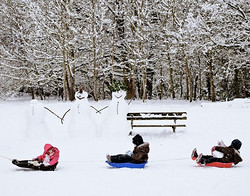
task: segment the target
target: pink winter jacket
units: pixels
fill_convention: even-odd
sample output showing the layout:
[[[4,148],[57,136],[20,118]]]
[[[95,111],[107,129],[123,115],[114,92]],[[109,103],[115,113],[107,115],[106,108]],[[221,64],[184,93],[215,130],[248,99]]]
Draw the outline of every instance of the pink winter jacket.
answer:
[[[50,144],[45,144],[44,149],[44,150],[43,154],[37,157],[38,160],[44,162],[46,155],[46,153],[49,157],[50,161],[49,160],[49,165],[51,166],[57,163],[59,159],[59,150],[55,147],[54,147]]]

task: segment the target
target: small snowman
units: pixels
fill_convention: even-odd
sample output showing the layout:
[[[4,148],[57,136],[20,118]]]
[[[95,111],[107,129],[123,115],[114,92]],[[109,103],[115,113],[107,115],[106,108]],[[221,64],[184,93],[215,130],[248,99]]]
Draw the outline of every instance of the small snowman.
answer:
[[[40,139],[44,138],[45,139],[49,137],[49,130],[45,121],[45,116],[46,118],[45,111],[43,106],[44,105],[40,103],[35,99],[31,100],[28,107],[26,110],[26,137],[32,139]]]
[[[68,132],[71,137],[76,138],[80,138],[88,136],[96,136],[96,134],[97,130],[96,125],[91,113],[91,107],[88,100],[88,93],[82,89],[81,89],[75,93],[75,101],[69,113],[69,114],[65,120],[66,123],[67,121],[68,127]]]
[[[110,110],[111,114],[115,116],[120,118],[120,117],[124,118],[125,116],[125,119],[128,112],[128,105],[126,101],[125,102],[126,92],[127,91],[121,90],[113,92],[112,93],[112,99],[109,105]]]
[[[115,81],[112,87],[111,86],[112,94],[112,99],[110,102],[108,109],[106,113],[105,123],[103,123],[102,134],[105,135],[115,135],[113,136],[122,135],[127,136],[129,131],[129,125],[126,119],[127,114],[129,109],[128,107],[128,103],[125,101],[126,93],[124,84],[119,81]]]
[[[73,107],[72,108],[72,112],[78,116],[89,116],[90,112],[90,105],[88,99],[88,93],[85,91],[81,89],[75,93],[75,102]]]

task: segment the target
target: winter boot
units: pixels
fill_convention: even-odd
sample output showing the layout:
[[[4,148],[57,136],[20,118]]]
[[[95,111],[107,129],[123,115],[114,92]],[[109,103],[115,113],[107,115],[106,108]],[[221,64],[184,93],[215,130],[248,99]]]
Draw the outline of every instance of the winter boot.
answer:
[[[107,153],[106,157],[108,161],[109,162],[113,162],[111,160],[111,156],[108,154]]]
[[[12,162],[15,166],[16,165],[20,162],[18,160],[14,159],[13,158]]]
[[[199,155],[196,159],[196,162],[199,163],[200,163],[201,159],[203,155],[202,153],[200,154]]]
[[[191,155],[192,160],[196,160],[198,156],[198,154],[196,148],[194,148]]]

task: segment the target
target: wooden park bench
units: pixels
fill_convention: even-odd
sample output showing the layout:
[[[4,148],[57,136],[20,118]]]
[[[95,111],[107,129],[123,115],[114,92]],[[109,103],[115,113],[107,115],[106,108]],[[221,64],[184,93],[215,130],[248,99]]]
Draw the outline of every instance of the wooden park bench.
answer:
[[[186,127],[186,125],[184,123],[180,124],[175,123],[180,120],[183,122],[183,120],[187,120],[187,112],[131,112],[127,114],[127,120],[130,120],[131,122],[131,126],[132,130],[134,127],[171,127],[173,130],[174,133],[176,129],[178,127]],[[145,123],[145,121],[154,121],[154,123],[154,124]],[[134,121],[140,121],[140,123],[134,124]],[[155,123],[156,122],[157,122],[160,121],[163,123]],[[132,131],[129,133],[132,134]]]

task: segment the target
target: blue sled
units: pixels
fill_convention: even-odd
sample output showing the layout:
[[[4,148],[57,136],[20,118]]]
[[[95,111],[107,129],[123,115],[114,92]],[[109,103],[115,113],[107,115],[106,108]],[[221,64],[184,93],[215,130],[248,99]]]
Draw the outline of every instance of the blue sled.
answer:
[[[148,162],[136,164],[134,163],[114,163],[106,161],[106,163],[113,167],[118,168],[144,168],[147,163]]]

